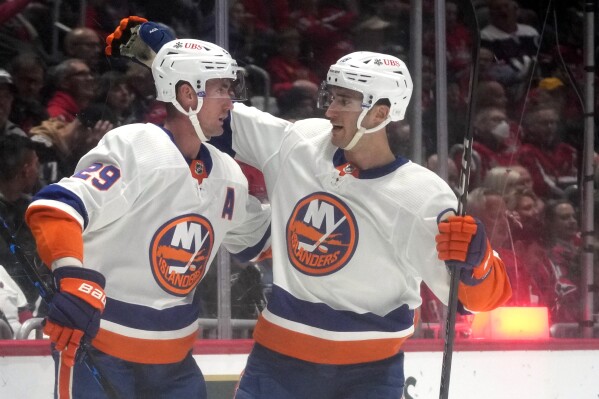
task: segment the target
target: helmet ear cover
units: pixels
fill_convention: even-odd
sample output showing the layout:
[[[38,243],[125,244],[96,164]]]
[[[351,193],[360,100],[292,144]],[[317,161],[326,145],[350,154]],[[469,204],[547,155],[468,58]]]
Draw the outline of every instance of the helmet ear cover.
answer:
[[[413,90],[413,84],[408,70],[403,61],[395,57],[384,54],[369,52],[356,52],[343,57],[335,64],[330,67],[326,80],[323,84],[342,87],[362,93],[363,97],[363,108],[369,109],[383,99],[388,100],[390,109],[390,121],[398,121],[403,119]],[[326,96],[324,92],[325,86],[321,85],[319,93],[319,107],[326,107]]]

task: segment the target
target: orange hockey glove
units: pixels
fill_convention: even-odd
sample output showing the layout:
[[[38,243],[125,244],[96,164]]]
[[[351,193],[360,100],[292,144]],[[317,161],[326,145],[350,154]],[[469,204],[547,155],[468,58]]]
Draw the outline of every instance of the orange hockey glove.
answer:
[[[439,233],[436,237],[438,255],[439,259],[445,261],[446,265],[450,267],[460,267],[464,269],[460,276],[461,281],[468,285],[476,285],[483,281],[491,270],[489,259],[492,253],[492,250],[488,242],[483,224],[478,220],[470,216],[451,216],[438,224]]]
[[[135,16],[131,16],[126,18],[121,19],[119,26],[115,30],[114,32],[107,36],[106,41],[107,46],[104,53],[108,56],[120,56],[120,46],[126,44],[132,36],[132,29],[148,21],[144,18]]]

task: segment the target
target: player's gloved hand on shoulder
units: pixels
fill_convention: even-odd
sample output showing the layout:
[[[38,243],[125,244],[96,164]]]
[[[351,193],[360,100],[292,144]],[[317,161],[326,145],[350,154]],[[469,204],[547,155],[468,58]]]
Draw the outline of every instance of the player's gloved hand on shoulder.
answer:
[[[171,31],[164,26],[153,22],[149,22],[144,18],[135,16],[131,16],[121,20],[119,26],[106,39],[105,55],[110,56],[122,56],[130,58],[137,62],[150,68],[153,60],[156,54],[164,44],[176,38]]]
[[[84,336],[89,339],[94,338],[99,330],[101,314],[105,308],[106,298],[104,291],[105,283],[104,275],[96,271],[73,266],[58,267],[53,273],[58,292],[54,294],[49,306],[43,331],[55,345],[55,349],[62,352],[62,359],[65,365],[72,367],[75,361],[75,356],[81,340]]]
[[[492,267],[490,260],[492,254],[492,250],[488,242],[484,227],[480,220],[468,215],[464,216],[451,216],[444,220],[438,223],[439,233],[436,237],[438,257],[445,262],[448,267],[460,267],[463,269],[460,276],[460,280],[465,284],[473,286],[482,282],[488,275]]]

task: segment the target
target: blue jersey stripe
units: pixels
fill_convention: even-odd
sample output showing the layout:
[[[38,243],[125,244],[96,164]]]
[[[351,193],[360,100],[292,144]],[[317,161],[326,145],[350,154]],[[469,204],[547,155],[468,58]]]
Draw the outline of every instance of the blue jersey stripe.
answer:
[[[231,255],[241,262],[246,262],[258,256],[262,252],[267,241],[271,234],[271,229],[270,224],[264,235],[259,242],[255,245],[247,248],[238,253]]]
[[[271,298],[268,303],[268,308],[271,313],[288,320],[326,330],[344,332],[365,332],[369,331],[392,332],[404,331],[413,325],[414,311],[409,309],[407,305],[403,305],[384,316],[379,316],[372,313],[361,314],[350,311],[344,311],[336,310],[323,303],[313,303],[296,298],[278,286],[274,285]]]
[[[102,315],[102,319],[124,326],[147,331],[172,331],[181,329],[187,327],[193,323],[198,319],[200,307],[196,304],[188,304],[166,309],[155,309],[148,307],[124,302],[111,298],[107,298],[106,306]]]
[[[38,200],[49,200],[62,202],[73,208],[76,212],[80,214],[84,222],[84,228],[86,227],[89,221],[86,209],[81,199],[72,192],[56,184],[52,184],[43,188],[33,197],[33,201]]]

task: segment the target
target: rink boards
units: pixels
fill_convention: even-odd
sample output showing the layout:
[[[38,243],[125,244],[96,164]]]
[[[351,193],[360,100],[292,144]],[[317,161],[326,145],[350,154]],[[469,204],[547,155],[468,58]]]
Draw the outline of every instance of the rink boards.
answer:
[[[524,398],[529,399],[595,399],[599,397],[599,339],[553,339],[537,341],[515,341],[459,340],[455,342],[450,383],[450,397],[464,399]],[[53,368],[48,341],[24,340],[0,341],[0,398],[23,399],[52,398]],[[237,379],[243,368],[252,345],[252,340],[204,340],[196,342],[193,354],[207,379],[210,399],[230,399]],[[442,358],[443,342],[438,340],[413,340],[406,342],[406,382],[405,399],[433,399],[438,397]]]

